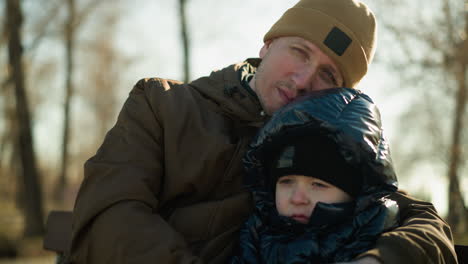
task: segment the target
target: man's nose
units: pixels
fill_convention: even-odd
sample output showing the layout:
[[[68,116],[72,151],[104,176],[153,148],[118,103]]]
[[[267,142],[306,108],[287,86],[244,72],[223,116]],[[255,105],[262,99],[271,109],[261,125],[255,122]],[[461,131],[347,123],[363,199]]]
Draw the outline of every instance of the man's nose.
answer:
[[[299,69],[292,74],[291,79],[295,84],[297,91],[298,94],[302,94],[310,90],[311,90],[312,81],[315,75],[316,70],[315,67],[305,67]]]

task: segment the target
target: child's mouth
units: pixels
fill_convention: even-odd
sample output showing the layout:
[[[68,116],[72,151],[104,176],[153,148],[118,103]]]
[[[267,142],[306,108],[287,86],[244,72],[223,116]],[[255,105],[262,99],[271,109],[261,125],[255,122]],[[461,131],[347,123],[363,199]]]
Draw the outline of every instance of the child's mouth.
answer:
[[[298,222],[306,224],[307,222],[308,224],[309,218],[309,217],[305,215],[299,214],[295,214],[291,216],[291,218]]]

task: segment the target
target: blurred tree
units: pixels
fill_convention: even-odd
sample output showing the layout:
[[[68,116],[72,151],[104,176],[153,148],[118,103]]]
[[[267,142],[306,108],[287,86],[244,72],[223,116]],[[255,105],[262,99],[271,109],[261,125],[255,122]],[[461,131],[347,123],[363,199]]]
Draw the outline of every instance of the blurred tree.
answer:
[[[18,0],[7,0],[7,4],[5,9],[6,23],[5,29],[8,41],[9,75],[9,79],[13,83],[15,91],[15,103],[17,126],[18,130],[16,136],[22,178],[23,204],[25,218],[24,233],[26,237],[42,235],[43,231],[43,223],[42,198],[39,173],[37,169],[32,134],[31,121],[28,102],[24,82],[24,75],[22,63],[23,52],[21,38],[21,29],[23,18],[21,7],[21,2]]]
[[[186,82],[186,83],[190,81],[190,46],[188,32],[187,19],[186,10],[187,0],[179,0],[179,17],[181,33],[183,52],[183,61],[184,77],[183,81]]]
[[[58,12],[63,2],[59,0],[52,0],[40,4],[40,6],[44,12],[38,12],[35,8],[33,13],[27,7],[23,9],[30,12],[23,15],[28,18],[22,27],[23,34],[28,41],[23,41],[23,46],[22,51],[25,92],[28,96],[28,105],[31,120],[34,120],[34,113],[43,100],[39,95],[44,90],[35,88],[41,86],[41,81],[46,81],[48,77],[52,76],[56,73],[55,64],[51,61],[48,63],[33,63],[37,47],[49,36],[54,35],[54,31],[52,27],[58,16]],[[25,192],[17,191],[15,179],[19,178],[20,171],[16,161],[19,156],[17,141],[13,140],[18,132],[15,115],[15,100],[7,100],[14,97],[14,91],[10,74],[8,74],[7,59],[2,52],[0,55],[1,66],[0,71],[0,125],[0,157],[0,173],[4,175],[1,183],[9,188],[1,188],[6,197],[11,197],[15,192],[20,200],[24,199],[20,197]],[[0,40],[0,45],[1,51],[6,50],[6,21],[2,21],[2,26]]]
[[[2,119],[3,128],[0,132],[0,174],[2,175],[1,179],[0,186],[9,186],[0,190],[3,197],[3,199],[14,196],[16,189],[16,179],[21,177],[17,168],[20,163],[18,157],[19,157],[18,148],[19,150],[18,143],[16,139],[17,131],[17,124],[14,100],[2,100],[2,105],[3,121]],[[0,94],[0,98],[14,98],[14,91],[10,82],[4,84],[3,90]],[[18,201],[22,200],[21,197],[17,197]]]
[[[398,141],[405,142],[407,150],[405,157],[407,161],[404,167],[408,169],[413,169],[422,162],[441,163],[445,164],[447,173],[448,191],[448,213],[447,220],[452,227],[455,235],[467,233],[468,229],[468,213],[460,187],[460,179],[465,169],[463,150],[468,149],[468,139],[462,135],[467,126],[467,95],[468,85],[467,80],[468,46],[467,38],[468,28],[468,3],[464,0],[412,1],[393,0],[378,3],[378,10],[382,9],[380,19],[385,29],[392,33],[394,40],[386,49],[380,47],[379,59],[392,65],[402,79],[404,89],[399,92],[412,96],[411,106],[400,121],[405,128]],[[414,87],[410,92],[405,88]],[[413,23],[408,23],[409,18]]]
[[[100,117],[98,122],[93,123],[97,131],[89,134],[102,140],[103,127],[109,128],[116,114],[116,110],[111,105],[119,94],[115,94],[120,73],[114,69],[130,61],[118,62],[117,56],[123,52],[117,51],[116,42],[112,43],[113,38],[109,35],[115,28],[108,23],[100,20],[109,17],[108,13],[115,13],[118,1],[94,0],[52,0],[41,3],[31,0],[22,2],[25,15],[28,19],[23,27],[24,42],[23,55],[26,87],[32,88],[27,90],[31,120],[34,120],[34,114],[40,115],[42,110],[50,121],[57,111],[56,103],[60,102],[63,118],[62,129],[63,135],[57,171],[51,169],[52,165],[55,160],[48,155],[39,155],[38,166],[40,170],[47,171],[46,176],[43,180],[53,180],[51,197],[65,206],[62,201],[66,193],[68,199],[73,199],[66,190],[71,173],[76,174],[75,170],[81,172],[83,159],[80,155],[90,157],[91,150],[83,142],[92,146],[93,152],[96,148],[94,138],[85,138],[81,132],[75,138],[73,131],[80,128],[82,123],[88,122],[84,119],[73,121],[72,103],[91,101],[93,111],[100,112],[102,116],[107,111],[108,120],[102,121],[104,117]],[[14,188],[15,184],[15,167],[12,162],[16,157],[14,143],[11,139],[16,132],[16,123],[14,112],[14,101],[8,100],[13,92],[6,65],[2,63],[0,70],[0,173],[9,176],[1,178],[1,183],[9,182],[9,188],[0,188],[8,191],[5,195],[17,194],[21,196],[23,192]],[[96,83],[89,83],[91,68],[97,74],[107,75],[109,86],[113,87],[114,91],[103,89],[96,89],[95,94],[89,94],[84,97],[76,98],[73,83],[78,79],[87,85],[80,85],[80,89],[85,90],[95,89]],[[107,44],[112,46],[115,58],[105,63],[96,61],[109,59],[102,50],[98,51],[93,48],[93,56],[87,57],[88,48],[86,38],[92,35],[92,40],[104,41],[107,37]],[[63,45],[64,49],[63,55],[57,52],[51,52],[51,47]],[[2,33],[0,40],[0,47],[6,47],[6,34]],[[77,156],[74,156],[71,143],[79,144]],[[73,67],[80,62],[81,57],[85,62],[81,64],[87,67]],[[105,2],[112,3],[112,8],[106,8]],[[2,26],[0,31],[5,32],[6,26]],[[115,17],[112,23],[116,23],[119,18]],[[0,58],[3,62],[4,56],[0,52]],[[102,91],[98,97],[96,91]],[[54,179],[49,175],[58,175]],[[80,79],[79,73],[84,74]],[[105,96],[109,100],[102,100]],[[100,68],[94,67],[97,63]],[[86,52],[80,53],[84,48]],[[44,186],[47,191],[49,186]],[[110,80],[114,80],[113,85]]]
[[[63,206],[68,207],[73,204],[77,187],[74,183],[81,182],[84,162],[94,154],[108,131],[115,122],[119,108],[128,91],[125,75],[130,69],[132,62],[121,49],[117,38],[119,23],[122,18],[121,5],[122,1],[112,1],[112,8],[108,8],[104,5],[99,6],[87,20],[87,24],[93,27],[82,25],[79,31],[84,33],[78,36],[75,55],[76,68],[75,76],[74,100],[76,109],[71,128],[72,132],[69,139],[69,161],[67,165],[67,176],[69,181]]]
[[[51,27],[56,22],[61,10],[66,2],[59,0],[48,0],[47,4],[41,3],[41,7],[46,10],[43,15],[32,16],[33,22],[32,28],[31,32],[32,38],[31,42],[25,47],[25,52],[33,54],[38,46],[46,39],[51,36],[56,37],[60,32]]]
[[[100,25],[90,36],[84,47],[82,58],[86,63],[86,67],[83,67],[81,74],[83,79],[79,95],[85,102],[87,107],[93,114],[95,118],[83,118],[82,126],[86,126],[83,122],[88,121],[94,132],[92,138],[85,138],[78,144],[81,146],[89,145],[89,149],[82,148],[85,153],[80,153],[89,157],[101,143],[104,137],[115,121],[118,112],[119,100],[119,88],[122,87],[122,73],[128,69],[132,62],[120,51],[115,38],[118,22],[121,18],[118,2],[113,2],[113,8],[99,13],[99,18],[95,18],[95,23]]]
[[[66,174],[69,156],[68,152],[70,128],[70,106],[73,90],[72,83],[74,60],[73,62],[74,55],[75,21],[76,12],[75,7],[75,0],[67,0],[68,17],[65,24],[64,29],[65,51],[66,70],[65,71],[66,78],[65,79],[65,90],[63,114],[63,130],[61,159],[59,177],[54,192],[54,199],[61,202],[64,198],[65,192],[65,188],[67,184],[67,176]]]
[[[65,91],[63,109],[63,131],[60,167],[60,170],[58,180],[54,189],[54,197],[56,201],[63,201],[65,196],[68,176],[67,175],[69,164],[69,147],[71,128],[71,102],[73,95],[74,56],[75,50],[76,35],[79,28],[102,1],[88,1],[81,10],[77,11],[75,0],[67,0],[67,16],[63,32],[65,44],[65,59],[66,63],[65,78]]]
[[[8,58],[5,58],[3,51],[8,50],[8,43],[7,18],[6,16],[2,18],[1,24],[0,47],[2,52],[0,57],[1,61],[0,76],[0,148],[0,174],[3,175],[2,179],[5,184],[9,179],[14,177],[12,170],[14,166],[11,164],[15,164],[12,153],[14,149],[19,149],[13,146],[17,142],[13,139],[16,131],[15,127],[16,123],[15,116],[15,106],[13,100],[6,100],[6,98],[14,98],[14,92],[11,80],[11,75],[9,72]],[[6,191],[5,189],[0,191]],[[5,12],[7,11],[1,10]]]

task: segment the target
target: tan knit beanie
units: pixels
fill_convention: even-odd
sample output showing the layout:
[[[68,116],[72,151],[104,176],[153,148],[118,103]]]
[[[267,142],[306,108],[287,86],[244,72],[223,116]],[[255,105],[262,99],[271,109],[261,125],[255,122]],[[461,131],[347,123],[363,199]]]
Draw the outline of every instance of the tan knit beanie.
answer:
[[[272,27],[268,33],[264,36],[264,42],[278,37],[287,36],[299,36],[315,44],[332,59],[337,64],[341,71],[345,82],[345,86],[350,87],[354,87],[362,78],[366,74],[368,67],[372,60],[376,46],[376,20],[371,10],[364,4],[356,0],[300,0],[295,6],[286,11],[283,15]]]

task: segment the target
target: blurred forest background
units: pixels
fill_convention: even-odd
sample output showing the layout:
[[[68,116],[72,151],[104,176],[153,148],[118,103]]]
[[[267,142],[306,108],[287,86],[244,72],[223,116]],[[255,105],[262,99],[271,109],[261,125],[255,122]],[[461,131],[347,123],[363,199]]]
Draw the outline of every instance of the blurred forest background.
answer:
[[[95,153],[108,129],[114,124],[119,110],[132,86],[141,78],[154,76],[182,80],[191,80],[228,65],[258,55],[263,36],[284,11],[297,2],[292,0],[219,1],[215,0],[4,0],[0,2],[1,21],[0,34],[0,258],[17,257],[30,264],[33,256],[50,264],[51,255],[41,250],[45,219],[50,210],[71,210],[82,178],[83,163]],[[467,111],[468,73],[468,0],[366,0],[367,4],[374,10],[379,22],[379,42],[375,60],[368,75],[358,87],[370,95],[380,106],[401,188],[422,199],[431,201],[451,225],[457,243],[468,244],[468,211],[466,207],[468,186],[468,115]],[[16,263],[12,258],[1,263]]]

